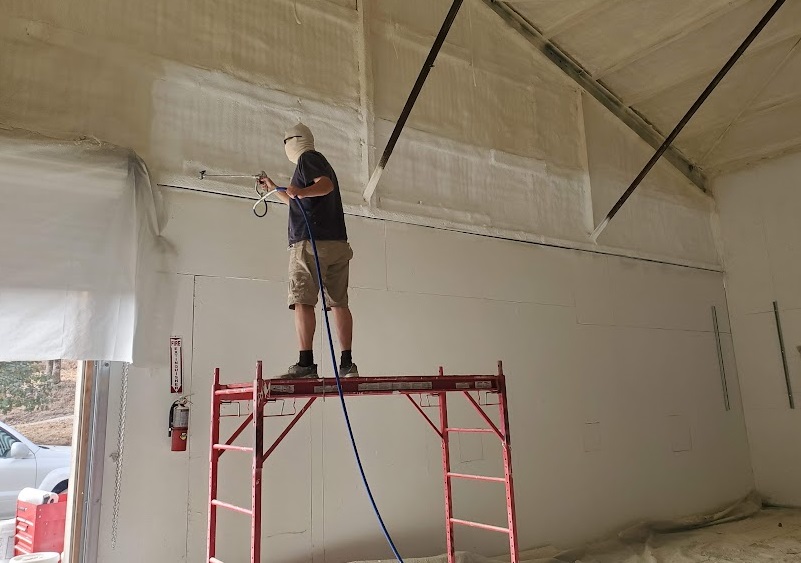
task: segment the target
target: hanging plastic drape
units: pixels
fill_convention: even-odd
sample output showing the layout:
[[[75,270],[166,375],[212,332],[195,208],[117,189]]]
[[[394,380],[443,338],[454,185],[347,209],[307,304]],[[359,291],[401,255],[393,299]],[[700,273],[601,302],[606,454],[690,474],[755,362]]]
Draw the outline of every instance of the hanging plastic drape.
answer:
[[[160,218],[157,200],[142,160],[129,151],[82,144],[36,141],[28,139],[0,138],[0,361],[55,359],[98,359],[132,362],[137,321],[137,311],[154,296],[155,286],[149,278],[154,273]]]

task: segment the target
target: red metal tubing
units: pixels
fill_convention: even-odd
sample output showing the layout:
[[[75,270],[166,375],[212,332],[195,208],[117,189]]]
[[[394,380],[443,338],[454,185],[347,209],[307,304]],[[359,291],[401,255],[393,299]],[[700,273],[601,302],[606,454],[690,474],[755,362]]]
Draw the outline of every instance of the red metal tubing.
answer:
[[[508,534],[510,529],[497,526],[464,520],[454,518],[450,518],[452,523],[477,528]]]
[[[468,392],[463,393],[479,414],[497,435],[501,440],[504,440],[504,436],[482,408]]]
[[[510,563],[519,563],[519,550],[517,534],[515,503],[512,466],[510,426],[508,408],[506,381],[503,371],[502,362],[498,361],[499,393],[500,397],[499,414],[504,430],[504,438],[502,442],[502,453],[506,483],[507,517],[509,528],[510,556]]]
[[[218,390],[232,389],[236,388],[248,390],[252,390],[252,383],[241,383],[221,384],[218,386]]]
[[[452,478],[466,479],[473,480],[504,483],[506,482],[505,478],[484,476],[481,475],[465,474],[449,472],[448,476]]]
[[[357,395],[382,395],[427,393],[477,391],[497,391],[498,381],[497,376],[474,376],[433,376],[361,377],[357,379],[342,379],[341,384],[343,392],[346,396]],[[336,381],[332,378],[320,379],[284,380],[266,380],[264,392],[267,397],[272,399],[283,398],[322,397],[336,392]],[[237,393],[237,390],[226,390],[225,393]]]
[[[253,514],[251,510],[244,508],[228,503],[215,499],[210,502],[214,506],[227,509],[232,511],[251,516]]]
[[[480,428],[447,428],[446,431],[450,433],[494,433],[494,430],[490,429]]]
[[[497,384],[498,375],[478,374],[461,374],[441,375],[393,375],[371,376],[362,376],[358,378],[343,378],[342,384],[349,383],[355,384],[362,383],[395,382],[402,382],[411,383],[425,381],[443,381],[449,383],[484,381],[492,382],[494,388]],[[336,378],[328,377],[329,378],[307,379],[264,379],[274,385],[306,383],[312,383],[324,381],[334,382]],[[246,385],[241,384],[227,384],[221,385],[221,389],[231,388]]]
[[[347,379],[341,381],[343,392],[346,396],[359,395],[383,395],[449,392],[480,391],[496,392],[498,388],[498,377],[489,375],[456,375],[452,376],[405,376],[363,377],[351,380]],[[336,392],[336,382],[332,377],[323,379],[279,380],[264,380],[264,394],[270,399],[323,397]],[[230,384],[221,386],[214,392],[219,396],[232,400],[249,400],[252,396],[251,389],[246,384]]]
[[[231,388],[227,389],[223,388],[215,391],[215,396],[233,396],[234,398],[229,400],[247,400],[252,399],[252,390],[249,390],[241,388]]]
[[[207,540],[207,553],[206,557],[210,562],[216,554],[216,535],[217,513],[216,507],[213,502],[217,495],[218,465],[219,452],[214,449],[213,445],[219,442],[219,407],[220,401],[217,395],[217,390],[219,386],[220,371],[218,367],[214,371],[211,398],[211,424],[209,458],[209,498]]]
[[[275,450],[282,441],[295,425],[311,406],[316,399],[314,397],[309,399],[302,409],[297,413],[287,427],[275,441],[270,448],[266,451],[262,457],[262,462],[268,458]]]
[[[440,431],[428,416],[411,396],[407,394],[406,396],[416,409],[423,417],[429,425],[437,434],[442,439],[442,434]]]
[[[254,449],[251,447],[237,446],[226,444],[214,444],[213,447],[215,450],[224,451],[230,450],[251,453]]]
[[[447,563],[456,563],[455,554],[454,533],[452,520],[453,510],[451,481],[449,476],[450,470],[450,459],[448,425],[447,400],[446,392],[439,394],[440,422],[442,440],[441,441],[444,486],[445,502],[446,537],[447,557]],[[442,374],[442,368],[440,368],[440,374]]]

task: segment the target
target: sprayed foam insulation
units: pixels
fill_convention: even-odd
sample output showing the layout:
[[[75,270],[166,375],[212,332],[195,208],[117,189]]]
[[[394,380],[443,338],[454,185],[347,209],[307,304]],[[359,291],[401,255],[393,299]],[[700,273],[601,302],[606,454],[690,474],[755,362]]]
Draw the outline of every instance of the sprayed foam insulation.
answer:
[[[728,125],[750,102],[753,98],[761,93],[777,66],[786,56],[798,39],[792,38],[758,51],[748,58],[742,59],[732,68],[727,76],[712,93],[707,101],[698,111],[682,132],[679,145],[686,146],[688,138],[720,125]],[[645,100],[638,104],[637,108],[649,117],[656,127],[664,131],[670,131],[692,105],[713,78],[717,71],[713,70],[702,74],[668,89],[655,98]],[[705,146],[698,146],[697,150],[702,151]]]
[[[461,58],[467,69],[479,69],[511,78],[521,83],[547,84],[577,88],[575,84],[554,67],[551,63],[533,51],[529,43],[518,34],[512,32],[479,0],[466,0],[463,5],[449,32],[441,53],[449,54],[454,58]],[[423,44],[427,54],[451,2],[416,0],[383,0],[375,4],[371,25],[379,40],[394,40],[405,36],[408,40]],[[418,68],[426,57],[423,53]],[[379,29],[389,27],[392,31]]]
[[[603,9],[593,11],[591,17],[576,18],[574,24],[555,34],[552,38],[568,52],[580,55],[584,66],[591,74],[595,75],[645,45],[667,30],[682,29],[707,12],[717,9],[731,0],[708,0],[702,5],[695,0],[675,0],[668,3],[658,0],[639,0],[635,2],[626,1],[622,2],[597,1],[592,4]],[[520,12],[537,22],[537,1],[531,5],[526,2],[512,3],[520,8]],[[610,40],[609,29],[614,29],[625,35],[625,40]],[[571,9],[563,6],[562,13],[568,13]]]
[[[132,3],[125,0],[85,0],[76,5],[40,1],[28,2],[23,0],[5,3],[6,17],[27,19],[38,24],[129,49],[129,55],[140,53],[201,68],[224,70],[226,74],[264,86],[298,92],[315,93],[323,88],[328,101],[357,103],[358,81],[353,53],[355,49],[354,29],[357,15],[354,10],[325,0],[250,2],[180,0],[166,4],[154,0]],[[125,61],[125,66],[134,67],[141,63],[141,57]],[[72,61],[74,66],[80,66],[82,61]],[[272,83],[276,77],[281,77],[280,83]]]
[[[550,30],[562,22],[586,11],[595,9],[607,0],[576,0],[566,3],[562,0],[525,0],[522,2],[511,2],[515,9],[528,18],[536,19],[541,29],[546,30]]]
[[[287,181],[292,170],[279,143],[285,127],[303,119],[315,133],[319,148],[335,165],[346,205],[356,214],[397,213],[412,222],[440,225],[460,224],[474,231],[511,233],[516,238],[544,237],[576,245],[586,244],[593,225],[595,182],[588,168],[579,88],[478,0],[465,2],[409,121],[371,208],[360,197],[378,152],[383,148],[450,2],[384,0],[365,9],[354,1],[296,0],[172,3],[83,0],[77,7],[43,1],[12,1],[6,5],[6,17],[0,24],[0,82],[16,85],[7,91],[0,112],[0,125],[62,138],[91,137],[135,150],[147,163],[156,181],[200,188],[199,169],[225,173],[254,173],[265,169],[279,182]],[[716,257],[667,231],[661,245],[629,236],[620,247],[635,252],[657,249],[666,257],[716,264]],[[664,215],[667,225],[681,224],[692,234],[708,228],[708,216],[655,200],[645,222]],[[241,194],[253,191],[247,180],[214,184],[223,191]],[[684,181],[676,174],[659,182],[665,193],[684,191]],[[615,177],[632,177],[637,172],[630,167],[615,169]],[[614,167],[628,159],[624,154],[609,155]],[[601,140],[615,129],[593,132]]]
[[[547,236],[570,240],[590,228],[588,215],[583,212],[585,194],[585,173],[580,170],[561,169],[545,161],[492,150],[473,147],[422,133],[409,131],[396,146],[396,160],[384,175],[382,188],[379,193],[379,204],[382,209],[413,215],[421,214],[452,221],[511,230],[530,229]],[[376,136],[378,140],[388,139],[393,124],[383,121],[376,121]]]
[[[229,3],[222,9],[214,3],[176,2],[165,5],[160,3],[98,2],[87,0],[79,8],[47,2],[13,2],[2,25],[8,63],[3,65],[3,82],[16,84],[0,116],[4,124],[56,135],[90,135],[131,147],[147,157],[159,150],[150,135],[154,106],[162,101],[152,95],[157,82],[171,80],[169,73],[180,65],[219,74],[224,94],[241,90],[241,83],[249,83],[265,92],[284,92],[302,99],[325,100],[327,105],[357,108],[359,91],[355,60],[355,39],[356,13],[325,2],[292,3],[288,1]],[[170,114],[190,113],[191,105],[163,108]],[[201,133],[206,115],[198,112],[190,117]],[[225,132],[228,140],[237,134],[235,122]],[[204,84],[200,79],[192,86],[202,91]],[[333,6],[337,9],[318,10],[321,5]],[[273,134],[281,137],[284,126]]]
[[[785,67],[771,80],[771,88],[762,92],[755,102],[756,109],[764,109],[779,104],[788,99],[794,97],[801,88],[801,55],[799,55],[799,48],[796,43],[794,46],[794,51],[788,59]]]
[[[180,65],[169,65],[169,78],[154,85],[154,99],[159,100],[154,109],[153,141],[163,148],[152,159],[155,169],[177,171],[197,182],[197,172],[204,169],[224,173],[253,173],[264,169],[270,171],[275,181],[288,182],[293,168],[286,158],[281,143],[285,127],[301,118],[315,133],[317,147],[335,164],[345,202],[361,201],[359,159],[352,156],[360,151],[359,115],[356,110],[343,106],[333,106],[313,100],[299,100],[296,96],[263,89],[248,83],[233,80],[220,72],[213,73]],[[252,184],[245,181],[250,194]]]
[[[665,134],[672,129],[772,4],[773,0],[676,0],[668,3],[657,0],[590,0],[579,2],[560,2],[553,0],[512,1],[508,4],[518,11],[607,88]],[[674,144],[710,177],[761,160],[801,149],[801,136],[796,125],[801,117],[793,101],[798,99],[801,58],[801,3],[787,1],[762,31],[678,137]]]
[[[378,206],[387,210],[513,230],[530,230],[547,236],[571,239],[581,238],[591,228],[584,204],[586,187],[579,122],[579,98],[576,86],[565,79],[559,71],[533,53],[531,47],[478,2],[468,1],[456,21],[412,113],[378,193]],[[372,34],[377,146],[385,144],[447,8],[447,3],[395,1],[379,3]]]
[[[462,142],[530,157],[548,158],[563,166],[580,167],[577,121],[577,87],[566,80],[556,68],[543,65],[526,42],[507,28],[495,15],[476,2],[467,2],[453,26],[448,42],[426,84],[410,117],[409,126]],[[408,2],[380,2],[381,11],[376,18],[385,18],[390,30],[398,30],[387,36],[373,35],[376,118],[393,121],[397,118],[430,47],[448,3],[434,3],[423,0]],[[498,73],[499,63],[506,63]],[[473,42],[475,36],[482,40]]]
[[[603,78],[604,82],[626,102],[635,103],[651,97],[678,83],[689,80],[698,75],[717,72],[772,4],[771,0],[754,0],[725,14],[677,41],[671,43]],[[801,6],[790,1],[755,40],[744,55],[746,59],[758,53],[762,49],[801,32]],[[586,52],[590,53],[589,45],[585,45]]]
[[[797,99],[775,111],[770,109],[750,115],[742,120],[721,142],[716,151],[711,156],[715,170],[728,170],[752,164],[761,159],[770,158],[798,151],[799,145],[798,125],[801,121],[801,99]],[[754,150],[755,146],[760,148]]]

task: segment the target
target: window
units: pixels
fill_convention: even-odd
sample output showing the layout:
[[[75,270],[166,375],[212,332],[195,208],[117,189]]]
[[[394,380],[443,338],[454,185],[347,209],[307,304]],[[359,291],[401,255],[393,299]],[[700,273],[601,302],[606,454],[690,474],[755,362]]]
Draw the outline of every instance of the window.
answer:
[[[12,445],[19,441],[13,436],[4,430],[5,429],[0,428],[0,458],[4,458],[8,457]]]

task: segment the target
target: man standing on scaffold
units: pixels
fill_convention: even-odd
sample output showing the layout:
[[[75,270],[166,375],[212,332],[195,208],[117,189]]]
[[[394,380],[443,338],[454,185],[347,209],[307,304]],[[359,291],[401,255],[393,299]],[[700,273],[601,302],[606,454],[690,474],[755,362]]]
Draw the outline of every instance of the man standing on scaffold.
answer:
[[[284,138],[285,151],[288,158],[296,167],[289,186],[276,194],[289,206],[288,234],[289,242],[289,281],[288,306],[295,311],[295,323],[299,348],[299,359],[280,379],[319,378],[313,355],[312,345],[316,324],[315,309],[320,291],[313,251],[303,214],[295,205],[303,205],[317,245],[322,279],[328,307],[333,311],[337,333],[342,350],[339,373],[341,377],[359,377],[357,367],[352,358],[352,342],[353,320],[348,304],[349,265],[353,252],[348,242],[341,196],[335,171],[324,156],[314,148],[314,138],[308,127],[300,123],[286,131]],[[277,187],[269,177],[261,176],[259,183],[271,190]]]

